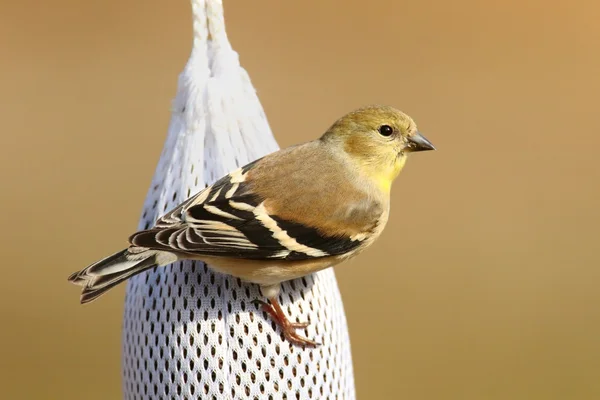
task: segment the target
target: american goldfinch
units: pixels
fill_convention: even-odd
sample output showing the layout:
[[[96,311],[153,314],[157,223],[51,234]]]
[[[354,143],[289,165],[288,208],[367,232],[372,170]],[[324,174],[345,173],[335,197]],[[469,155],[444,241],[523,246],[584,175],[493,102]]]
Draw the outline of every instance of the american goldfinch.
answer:
[[[268,302],[259,301],[263,308],[280,326],[286,339],[295,344],[314,346],[315,342],[299,335],[295,330],[308,325],[289,321],[277,300],[281,282],[301,277],[337,264],[360,253],[378,238],[388,221],[391,184],[404,166],[409,153],[434,149],[433,145],[419,133],[413,119],[390,106],[368,106],[349,113],[334,123],[319,139],[277,151],[232,172],[190,198],[159,219],[153,228],[134,233],[129,239],[129,247],[95,263],[69,277],[70,281],[83,287],[81,303],[90,302],[121,282],[150,268],[166,265],[182,259],[204,260],[212,269],[259,285]]]

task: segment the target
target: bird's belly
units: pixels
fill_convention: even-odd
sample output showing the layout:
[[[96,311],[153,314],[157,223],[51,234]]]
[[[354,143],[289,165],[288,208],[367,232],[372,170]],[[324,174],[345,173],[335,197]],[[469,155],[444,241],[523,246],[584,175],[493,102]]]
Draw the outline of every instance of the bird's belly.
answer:
[[[298,278],[325,269],[338,263],[343,260],[337,256],[332,256],[315,259],[296,261],[274,260],[253,260],[235,259],[215,257],[203,257],[202,261],[206,262],[209,267],[215,271],[236,277],[246,281],[262,285],[271,285]]]

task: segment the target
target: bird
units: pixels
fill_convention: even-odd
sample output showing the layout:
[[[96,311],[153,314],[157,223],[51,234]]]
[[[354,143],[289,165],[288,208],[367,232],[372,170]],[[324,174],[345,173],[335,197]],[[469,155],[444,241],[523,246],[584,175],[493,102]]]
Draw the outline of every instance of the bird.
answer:
[[[389,218],[392,183],[402,170],[410,153],[435,150],[433,144],[421,134],[412,118],[391,106],[371,105],[351,111],[336,121],[317,139],[276,151],[235,170],[198,192],[158,219],[153,227],[132,233],[128,247],[70,275],[67,280],[82,287],[80,303],[89,303],[128,278],[152,268],[187,259],[203,261],[213,270],[259,285],[262,294],[267,300],[254,301],[279,325],[285,339],[294,345],[314,347],[320,344],[299,334],[309,324],[289,321],[278,300],[281,283],[331,267],[356,256],[371,245],[381,234]]]

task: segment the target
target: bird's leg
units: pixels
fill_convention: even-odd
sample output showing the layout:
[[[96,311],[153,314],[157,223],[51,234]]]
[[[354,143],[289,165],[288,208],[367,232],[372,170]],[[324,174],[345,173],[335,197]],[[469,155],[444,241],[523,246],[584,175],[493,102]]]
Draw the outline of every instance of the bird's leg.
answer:
[[[260,304],[263,311],[267,312],[275,322],[279,325],[283,332],[285,338],[290,342],[297,345],[315,347],[320,344],[300,335],[296,331],[296,329],[304,329],[309,325],[308,322],[298,323],[292,322],[287,318],[276,297],[269,297],[269,303],[260,300],[256,300],[255,303]]]

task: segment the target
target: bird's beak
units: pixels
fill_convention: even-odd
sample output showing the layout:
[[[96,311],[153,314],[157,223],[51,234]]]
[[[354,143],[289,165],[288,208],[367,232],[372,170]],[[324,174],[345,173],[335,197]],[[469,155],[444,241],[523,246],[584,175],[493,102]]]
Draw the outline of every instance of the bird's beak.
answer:
[[[415,134],[408,138],[408,143],[405,151],[414,152],[432,150],[436,150],[432,143],[423,136],[420,132],[416,132]]]

